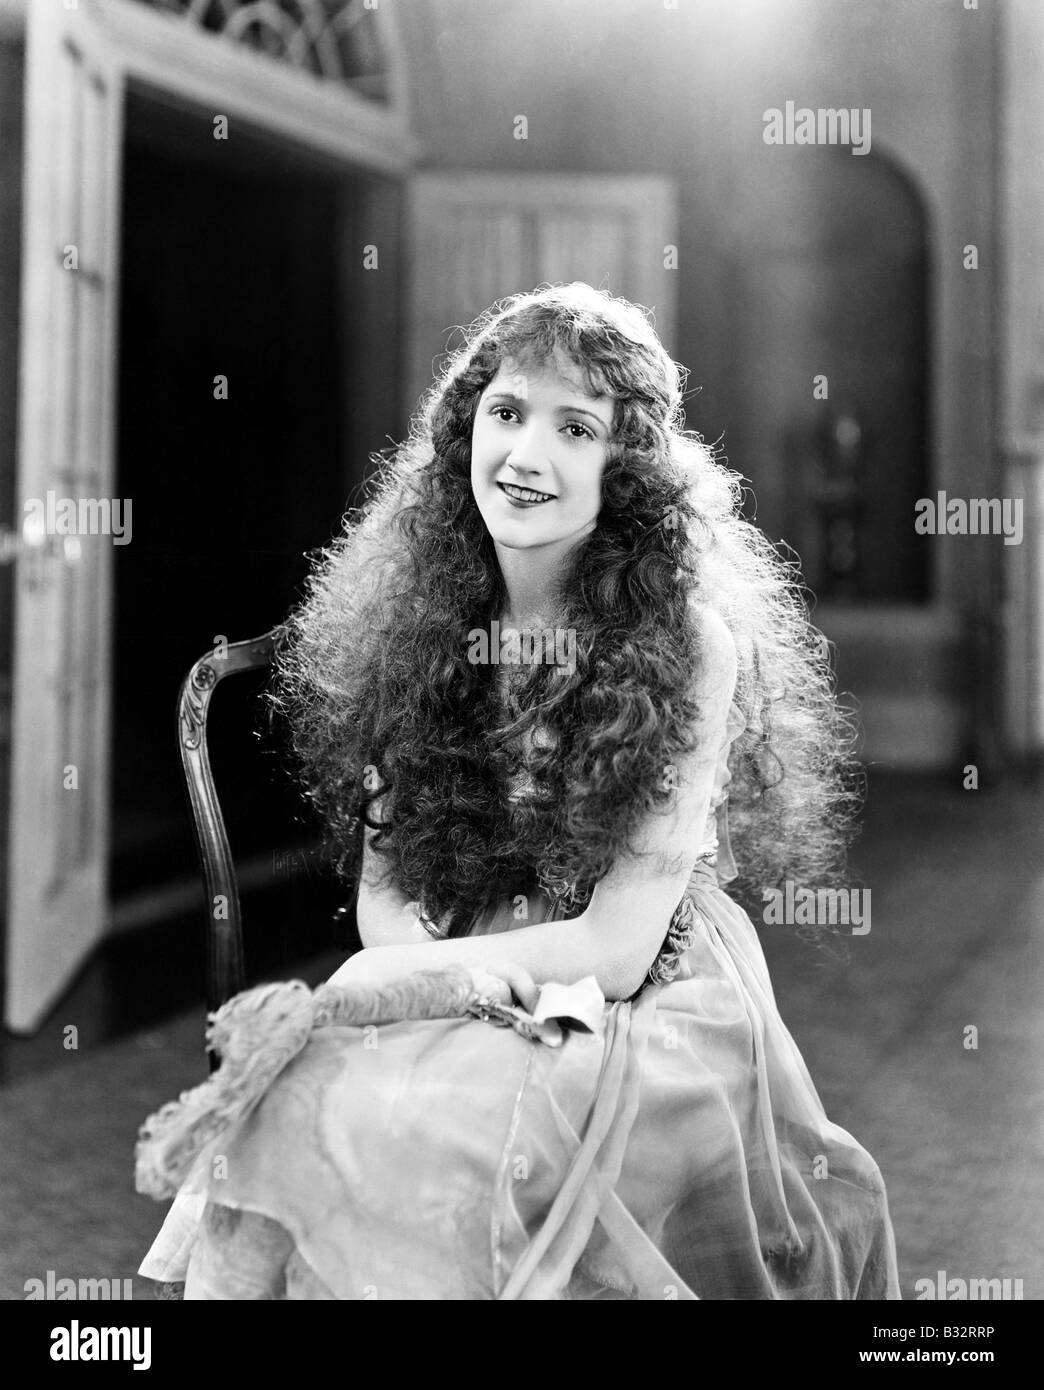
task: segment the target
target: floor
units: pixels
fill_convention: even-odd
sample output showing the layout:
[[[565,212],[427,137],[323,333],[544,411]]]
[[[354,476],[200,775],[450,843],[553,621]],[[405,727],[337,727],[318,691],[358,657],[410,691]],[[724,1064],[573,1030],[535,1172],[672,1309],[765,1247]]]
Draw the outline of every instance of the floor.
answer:
[[[846,941],[843,955],[828,954],[795,938],[786,927],[763,927],[762,934],[782,1015],[793,1031],[832,1118],[855,1134],[878,1160],[888,1185],[905,1298],[916,1297],[919,1278],[1021,1278],[1025,1299],[1044,1297],[1044,860],[1044,791],[1039,784],[1017,781],[973,792],[939,782],[879,776],[873,781],[856,862],[871,893],[871,931]],[[151,1021],[127,1005],[128,978],[114,973],[107,989],[94,990],[95,1022],[76,1052],[61,1051],[56,1034],[33,1060],[25,1052],[1,1093],[3,1184],[0,1194],[0,1298],[21,1299],[29,1277],[131,1277],[164,1209],[132,1192],[132,1148],[137,1125],[158,1105],[204,1077],[199,1005],[171,1015],[155,996]],[[284,972],[317,982],[344,953],[330,948]],[[152,1297],[147,1281],[134,1279],[135,1298]]]
[[[1038,783],[972,791],[936,783],[895,780],[872,783],[865,834],[855,856],[872,896],[871,932],[850,940],[848,961],[818,960],[779,927],[762,934],[782,1014],[797,1039],[831,1117],[853,1132],[878,1161],[888,1184],[905,1297],[916,1297],[916,1280],[938,1277],[1022,1279],[1025,1298],[1044,1298],[1044,798]]]
[[[4,1095],[3,1086],[66,1064],[70,1059],[68,1025],[76,1027],[76,1055],[96,1055],[105,1045],[188,1012],[204,993],[203,923],[205,910],[199,871],[190,879],[166,883],[154,894],[140,893],[116,903],[115,922],[131,919],[137,924],[114,931],[79,973],[59,1004],[32,1037],[18,1036],[0,1030],[0,1105]],[[300,849],[289,858],[291,870],[272,879],[272,851],[268,851],[268,874],[251,873],[265,856],[237,863],[242,900],[248,983],[281,975],[287,961],[307,959],[339,944],[338,961],[358,947],[353,925],[335,926],[332,917],[346,895],[341,886],[311,867],[319,860],[314,850]],[[158,921],[153,919],[166,902],[166,911]]]

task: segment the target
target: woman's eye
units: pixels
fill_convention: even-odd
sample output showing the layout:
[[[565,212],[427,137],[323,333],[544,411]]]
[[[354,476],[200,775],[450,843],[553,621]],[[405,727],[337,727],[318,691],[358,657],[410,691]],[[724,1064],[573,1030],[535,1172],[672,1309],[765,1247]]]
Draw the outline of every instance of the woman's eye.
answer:
[[[575,439],[582,438],[594,439],[593,432],[587,427],[579,422],[573,422],[569,422],[566,428],[572,431],[579,431],[579,433],[574,433],[571,437]]]
[[[494,406],[489,413],[493,416],[502,419],[506,416],[512,420],[516,417],[516,412],[509,407],[503,406]]]

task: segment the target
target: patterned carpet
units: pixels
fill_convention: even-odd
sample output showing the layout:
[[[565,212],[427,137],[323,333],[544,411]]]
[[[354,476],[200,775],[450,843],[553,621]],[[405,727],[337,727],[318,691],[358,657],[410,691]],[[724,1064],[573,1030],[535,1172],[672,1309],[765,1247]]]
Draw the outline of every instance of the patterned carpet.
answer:
[[[1044,1297],[1044,912],[1040,835],[1044,799],[1039,788],[1013,783],[1002,791],[965,793],[929,781],[876,782],[857,859],[872,896],[872,931],[848,943],[848,960],[833,959],[795,939],[784,927],[762,931],[781,1011],[797,1038],[832,1119],[853,1132],[878,1160],[888,1184],[905,1297],[915,1297],[915,1280],[925,1277],[1022,1278],[1026,1299]],[[137,1127],[147,1114],[205,1076],[200,1010],[108,1046],[65,1055],[52,1069],[1,1090],[0,1298],[21,1299],[29,1277],[132,1277],[165,1209],[132,1191],[132,1150]],[[315,982],[333,967],[329,956],[301,975]],[[152,1298],[152,1285],[135,1278],[135,1298]],[[965,1046],[969,1025],[978,1030],[977,1049]]]

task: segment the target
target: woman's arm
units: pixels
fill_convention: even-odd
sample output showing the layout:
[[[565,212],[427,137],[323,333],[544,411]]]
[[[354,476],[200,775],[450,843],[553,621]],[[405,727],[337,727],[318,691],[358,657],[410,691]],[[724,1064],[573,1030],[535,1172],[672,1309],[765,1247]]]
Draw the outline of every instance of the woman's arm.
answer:
[[[331,983],[358,982],[381,986],[413,971],[455,964],[495,972],[506,961],[528,973],[536,984],[553,980],[566,985],[593,974],[607,999],[624,999],[637,991],[662,943],[672,914],[684,892],[699,850],[736,677],[736,654],[732,637],[721,618],[707,611],[701,625],[702,665],[694,693],[700,708],[696,750],[676,766],[677,792],[667,810],[650,816],[636,838],[637,848],[647,854],[625,856],[596,886],[589,906],[576,918],[521,927],[504,934],[406,944],[378,944],[354,955],[331,979]]]
[[[377,832],[366,826],[364,833],[364,848],[356,910],[356,919],[360,937],[365,948],[380,948],[433,941],[419,920],[417,903],[410,901],[394,883],[387,867],[371,847],[370,841]]]

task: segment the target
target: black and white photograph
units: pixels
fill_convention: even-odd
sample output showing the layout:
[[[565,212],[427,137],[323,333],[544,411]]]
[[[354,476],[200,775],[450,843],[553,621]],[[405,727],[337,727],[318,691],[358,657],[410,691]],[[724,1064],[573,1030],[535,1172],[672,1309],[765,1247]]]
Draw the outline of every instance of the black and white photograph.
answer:
[[[0,1301],[54,1305],[24,1338],[41,1363],[113,1361],[162,1372],[188,1351],[194,1301],[823,1301],[869,1304],[822,1370],[875,1362],[1003,1362],[1007,1305],[1044,1298],[1044,7],[1039,0],[0,0],[0,1245]]]

